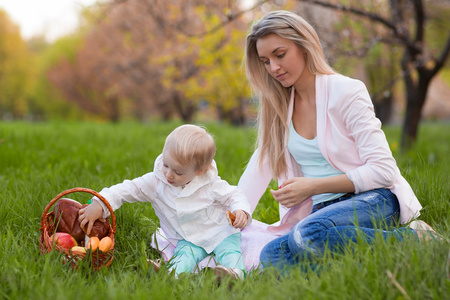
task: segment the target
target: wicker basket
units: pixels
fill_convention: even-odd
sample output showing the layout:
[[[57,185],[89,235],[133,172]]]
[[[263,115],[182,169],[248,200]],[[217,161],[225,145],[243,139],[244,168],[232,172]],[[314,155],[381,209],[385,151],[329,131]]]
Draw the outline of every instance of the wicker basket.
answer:
[[[64,191],[53,198],[45,208],[42,217],[41,224],[40,249],[43,254],[50,252],[53,248],[58,251],[64,253],[64,263],[70,263],[73,268],[78,268],[78,262],[85,260],[89,260],[89,266],[93,267],[95,270],[99,270],[100,268],[109,266],[113,260],[114,246],[114,237],[116,230],[116,219],[112,208],[105,198],[95,191],[85,188],[75,188]],[[85,253],[80,251],[73,251],[69,249],[65,249],[53,243],[51,237],[56,230],[55,217],[54,211],[49,212],[49,210],[59,199],[68,194],[78,192],[83,192],[91,194],[99,198],[106,206],[110,210],[111,221],[108,235],[112,241],[112,246],[110,250],[106,252],[89,250]]]

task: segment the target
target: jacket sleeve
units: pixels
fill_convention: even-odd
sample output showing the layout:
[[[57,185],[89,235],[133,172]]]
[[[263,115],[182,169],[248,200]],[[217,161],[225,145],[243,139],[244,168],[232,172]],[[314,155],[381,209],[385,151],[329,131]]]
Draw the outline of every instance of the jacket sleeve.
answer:
[[[247,166],[238,183],[238,187],[243,191],[249,202],[251,207],[251,213],[253,213],[259,201],[266,190],[272,178],[270,169],[267,163],[263,163],[262,168],[259,167],[259,150],[257,149],[253,154]]]
[[[348,135],[354,142],[354,146],[363,165],[345,172],[354,185],[356,194],[357,193],[378,188],[389,188],[395,183],[398,172],[395,159],[393,157],[384,133],[381,128],[381,122],[375,115],[373,105],[368,92],[364,84],[358,80],[353,80],[351,87],[347,86],[346,105],[340,105],[341,112]]]
[[[137,178],[130,180],[126,180],[121,183],[112,186],[107,188],[103,188],[100,193],[110,204],[114,211],[119,208],[125,203],[144,202],[152,202],[153,196],[156,192],[156,179],[154,173],[149,173]],[[103,203],[98,198],[94,197],[93,200],[98,202],[102,205],[103,209],[103,217],[105,218],[110,215],[109,211]]]
[[[227,181],[223,180],[218,177],[218,179],[214,181],[210,189],[210,194],[213,199],[221,203],[226,206],[228,206],[230,211],[243,210],[248,216],[247,225],[250,225],[252,221],[251,207],[244,193],[236,186],[230,185]]]

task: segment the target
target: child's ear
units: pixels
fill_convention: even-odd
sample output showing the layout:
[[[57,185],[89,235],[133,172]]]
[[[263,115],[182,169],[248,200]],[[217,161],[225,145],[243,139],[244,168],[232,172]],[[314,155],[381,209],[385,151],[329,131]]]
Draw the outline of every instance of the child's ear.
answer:
[[[196,175],[198,176],[204,174],[205,173],[207,169],[198,169],[200,170],[196,171]]]

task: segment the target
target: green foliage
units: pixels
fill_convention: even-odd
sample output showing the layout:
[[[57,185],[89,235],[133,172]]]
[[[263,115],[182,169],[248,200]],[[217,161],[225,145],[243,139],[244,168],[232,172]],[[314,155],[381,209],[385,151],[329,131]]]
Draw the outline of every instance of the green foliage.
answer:
[[[77,49],[81,42],[80,36],[76,34],[62,38],[50,45],[36,38],[27,44],[23,41],[20,35],[19,28],[10,21],[6,13],[0,10],[0,65],[0,118],[10,118],[21,119],[25,118],[36,119],[67,119],[75,116],[80,120],[82,114],[65,101],[47,79],[47,73],[50,68],[64,59],[73,61]]]
[[[344,74],[351,74],[360,64],[364,65],[365,71],[368,77],[368,89],[371,94],[384,91],[383,89],[391,90],[387,85],[399,72],[398,62],[402,51],[393,45],[383,43],[379,39],[385,34],[375,22],[371,22],[364,18],[356,17],[351,14],[339,14],[339,21],[335,25],[335,29],[341,38],[337,46],[342,54],[336,59],[335,68]],[[359,7],[364,6],[367,11],[383,16],[389,14],[389,6],[382,2],[367,1],[365,4],[359,1],[349,1],[348,5]]]
[[[416,240],[408,239],[402,243],[377,239],[372,246],[362,242],[350,245],[339,255],[328,253],[318,261],[321,270],[313,273],[306,264],[290,270],[289,274],[283,275],[269,268],[262,273],[252,271],[245,280],[229,288],[227,282],[219,285],[210,272],[175,279],[164,272],[157,274],[147,266],[146,259],[158,257],[150,248],[151,236],[159,222],[148,204],[128,204],[116,211],[117,225],[115,256],[111,266],[96,272],[83,268],[75,270],[61,263],[61,256],[55,252],[45,255],[40,254],[38,243],[42,212],[51,199],[63,190],[79,186],[99,190],[104,187],[139,176],[152,170],[155,157],[161,152],[165,138],[180,123],[159,123],[139,124],[133,123],[111,124],[55,122],[51,123],[14,123],[0,123],[0,242],[0,299],[9,299],[156,299],[447,299],[450,292],[449,269],[449,244],[436,242],[418,244]],[[446,238],[450,238],[450,210],[449,203],[450,189],[449,166],[450,135],[447,124],[424,124],[420,133],[422,137],[413,152],[401,155],[396,141],[401,131],[396,127],[384,128],[402,173],[411,184],[424,207],[421,218],[429,223]],[[214,136],[218,148],[216,156],[220,177],[236,185],[251,154],[255,137],[254,129],[244,129],[208,122],[207,127]],[[253,218],[269,223],[277,220],[278,209],[268,192],[260,202]],[[72,194],[71,198],[86,203],[90,195]]]
[[[448,69],[444,69],[442,72],[440,77],[450,86],[450,68]]]
[[[83,45],[82,35],[76,33],[59,39],[53,43],[41,49],[34,55],[37,62],[33,87],[30,93],[29,100],[31,106],[34,119],[43,120],[75,120],[73,119],[82,120],[88,118],[89,114],[66,100],[61,93],[49,80],[48,73],[54,67],[64,61],[70,64],[74,63],[78,49]],[[74,81],[70,84],[76,84]]]
[[[182,33],[177,34],[177,44],[185,45],[180,51],[165,58],[169,61],[175,57],[187,60],[194,59],[197,71],[189,76],[183,76],[182,72],[176,64],[167,65],[164,81],[167,86],[171,86],[187,97],[185,98],[198,103],[205,100],[212,108],[217,108],[225,114],[240,106],[242,102],[250,97],[250,88],[246,78],[242,63],[244,52],[245,31],[229,25],[204,35],[189,37]],[[222,20],[216,15],[208,12],[202,5],[195,8],[195,13],[207,32],[221,25]]]
[[[47,73],[50,68],[64,59],[73,60],[77,47],[81,42],[80,37],[76,35],[64,37],[50,45],[38,37],[25,43],[22,39],[18,28],[8,20],[7,16],[0,11],[0,20],[5,26],[0,26],[0,63],[1,67],[0,78],[0,118],[33,119],[67,119],[75,116],[79,119],[85,114],[74,108],[63,99],[49,82],[47,78]]]
[[[200,76],[192,77],[186,82],[185,92],[188,98],[197,98],[206,100],[214,107],[222,107],[225,111],[229,111],[233,108],[239,106],[238,102],[250,96],[250,90],[242,66],[242,59],[244,51],[245,32],[232,28],[222,28],[213,34],[209,34],[204,37],[191,39],[193,47],[198,48],[198,57],[196,61],[196,65],[201,71]],[[221,21],[217,16],[210,16],[205,13],[204,9],[198,9],[198,15],[204,19],[204,22],[208,28],[213,28],[219,25]]]
[[[427,42],[429,48],[429,52],[434,53],[437,51],[443,51],[440,49],[444,49],[445,42],[447,41],[449,35],[450,21],[450,6],[439,6],[432,2],[431,3],[427,3],[426,10],[429,16],[427,20],[427,25],[425,29],[426,30]],[[447,59],[446,67],[450,67],[450,59]]]
[[[32,72],[32,57],[26,46],[25,42],[23,41],[18,27],[12,23],[7,14],[0,8],[0,117],[17,118],[22,118],[28,112],[28,108],[26,100]]]
[[[391,147],[403,176],[410,182],[419,200],[424,208],[421,213],[423,219],[431,222],[431,223],[449,219],[450,205],[450,174],[448,153],[450,153],[450,140],[445,132],[449,130],[449,125],[445,123],[440,126],[433,126],[432,123],[423,123],[419,131],[419,140],[414,148],[403,154],[402,155],[397,142],[392,142]],[[396,127],[388,127],[385,131],[389,140],[394,141],[400,137],[400,128]]]

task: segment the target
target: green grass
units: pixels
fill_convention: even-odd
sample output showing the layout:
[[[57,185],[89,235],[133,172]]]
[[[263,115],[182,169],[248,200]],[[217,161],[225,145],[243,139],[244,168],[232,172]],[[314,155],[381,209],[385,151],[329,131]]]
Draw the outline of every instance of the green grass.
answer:
[[[374,245],[368,245],[363,242],[347,247],[342,255],[327,254],[318,261],[322,271],[318,273],[308,271],[300,272],[300,267],[292,269],[289,275],[281,275],[270,269],[261,274],[251,273],[248,278],[229,289],[227,284],[218,285],[213,275],[208,272],[175,280],[164,272],[156,274],[146,266],[146,259],[157,255],[150,247],[151,235],[158,226],[158,222],[150,206],[142,204],[125,205],[116,212],[117,224],[115,255],[111,267],[96,272],[83,267],[75,271],[61,263],[61,256],[55,252],[45,255],[40,254],[38,243],[42,213],[46,205],[60,192],[73,187],[86,187],[96,190],[143,174],[152,170],[154,160],[161,151],[165,137],[179,123],[118,124],[69,123],[0,123],[0,299],[250,299],[450,299],[449,244],[437,242],[421,244],[411,238],[402,243],[377,239]],[[429,124],[422,125],[418,143],[413,151],[400,154],[397,144],[401,129],[394,127],[384,129],[403,175],[410,183],[424,207],[421,218],[430,224],[446,238],[450,238],[450,172],[449,167],[450,141],[449,124]],[[252,151],[255,133],[252,129],[236,128],[220,124],[206,124],[216,140],[218,150],[216,156],[220,177],[236,185]],[[278,209],[267,192],[255,211],[254,218],[269,223],[277,221]],[[69,196],[85,204],[91,196],[85,194],[73,194]]]

